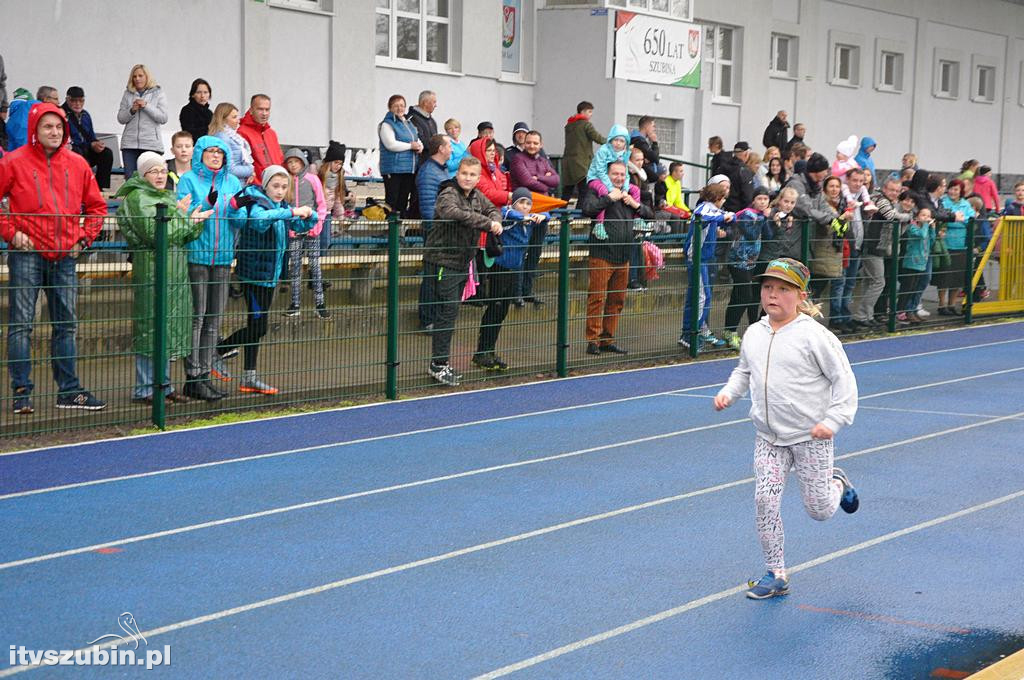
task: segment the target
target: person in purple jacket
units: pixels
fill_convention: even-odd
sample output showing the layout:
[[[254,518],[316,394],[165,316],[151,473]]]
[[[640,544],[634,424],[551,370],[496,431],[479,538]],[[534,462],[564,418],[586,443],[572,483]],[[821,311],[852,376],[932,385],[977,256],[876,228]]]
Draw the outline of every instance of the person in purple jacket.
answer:
[[[531,130],[525,136],[522,152],[513,156],[510,162],[511,189],[523,187],[539,194],[552,194],[557,188],[560,182],[558,174],[542,151],[542,134],[535,130]],[[542,248],[547,230],[547,222],[542,222],[535,225],[532,231],[526,257],[517,288],[514,304],[518,307],[524,306],[526,302],[532,302],[537,307],[543,306],[543,302],[533,295],[533,280],[538,267]]]

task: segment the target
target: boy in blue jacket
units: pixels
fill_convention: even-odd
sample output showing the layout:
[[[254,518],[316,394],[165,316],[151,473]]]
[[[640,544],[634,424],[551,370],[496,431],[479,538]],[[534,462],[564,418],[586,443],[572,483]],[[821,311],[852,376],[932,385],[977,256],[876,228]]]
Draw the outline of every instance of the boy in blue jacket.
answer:
[[[268,318],[288,241],[288,232],[307,233],[317,225],[318,217],[309,206],[292,207],[284,200],[291,180],[286,169],[278,165],[271,165],[263,171],[262,186],[250,185],[232,199],[232,205],[248,216],[240,233],[237,268],[248,310],[247,323],[222,342],[217,348],[222,359],[237,354],[237,348],[242,346],[244,357],[244,373],[238,389],[242,392],[273,395],[278,393],[278,389],[260,380],[256,374],[256,366],[261,340],[268,328]]]
[[[513,191],[511,205],[502,208],[502,222],[504,229],[499,237],[488,236],[487,239],[500,238],[501,253],[492,257],[493,248],[488,248],[484,261],[488,268],[482,277],[486,288],[487,305],[482,318],[476,353],[472,356],[474,364],[489,371],[508,371],[508,364],[494,354],[496,343],[510,304],[515,297],[517,277],[522,268],[533,227],[549,219],[548,213],[532,213],[532,196],[529,189],[521,187]]]

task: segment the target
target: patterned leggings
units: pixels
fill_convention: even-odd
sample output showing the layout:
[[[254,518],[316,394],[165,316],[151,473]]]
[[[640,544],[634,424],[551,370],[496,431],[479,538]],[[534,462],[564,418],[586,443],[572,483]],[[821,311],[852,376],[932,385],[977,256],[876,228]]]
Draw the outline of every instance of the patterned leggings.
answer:
[[[310,273],[313,286],[315,304],[321,307],[324,303],[324,296],[320,262],[320,249],[319,238],[300,235],[289,240],[289,264],[291,284],[291,302],[293,306],[299,306],[301,297],[302,267],[303,255],[308,256]]]
[[[829,519],[837,510],[842,492],[842,485],[832,479],[834,448],[833,440],[811,440],[788,446],[777,446],[758,436],[755,443],[755,469],[756,481],[755,498],[757,513],[756,524],[767,568],[773,571],[784,568],[784,533],[781,515],[781,502],[788,470],[795,467],[806,512],[815,520],[822,521]]]

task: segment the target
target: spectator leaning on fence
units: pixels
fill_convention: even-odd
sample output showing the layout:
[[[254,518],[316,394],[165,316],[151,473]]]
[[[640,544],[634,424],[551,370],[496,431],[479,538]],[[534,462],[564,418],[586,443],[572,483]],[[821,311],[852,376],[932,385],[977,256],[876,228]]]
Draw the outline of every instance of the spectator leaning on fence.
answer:
[[[174,193],[167,189],[168,170],[162,156],[148,151],[138,158],[138,171],[121,186],[115,196],[123,201],[117,210],[118,225],[132,251],[132,350],[135,354],[136,381],[132,402],[152,404],[154,391],[153,341],[154,337],[154,250],[156,243],[156,210],[158,205],[165,206],[168,219],[166,230],[167,253],[166,274],[165,336],[167,359],[164,377],[169,381],[162,392],[168,402],[179,403],[189,400],[170,384],[170,363],[172,359],[187,357],[191,353],[192,335],[192,303],[189,283],[185,244],[197,237],[203,228],[203,220],[212,215],[212,209],[204,211],[197,207],[190,212],[191,196],[176,200]]]
[[[238,195],[230,199],[232,208],[238,209],[246,219],[240,233],[237,266],[238,276],[241,281],[248,312],[245,326],[235,331],[217,347],[217,352],[222,359],[236,355],[240,346],[243,353],[243,375],[239,383],[239,392],[275,395],[279,390],[257,377],[257,363],[261,340],[268,331],[270,311],[290,231],[296,233],[307,233],[317,225],[318,217],[309,205],[292,207],[285,198],[293,179],[284,167],[270,166],[264,170],[261,185],[249,185]]]
[[[118,122],[124,125],[120,142],[125,176],[130,177],[135,173],[137,159],[143,152],[150,151],[163,155],[162,126],[168,119],[166,96],[147,67],[141,63],[132,67],[117,115]]]
[[[17,414],[33,414],[31,370],[31,338],[39,290],[45,291],[52,327],[51,346],[51,364],[58,391],[57,408],[98,410],[106,405],[83,388],[76,374],[76,297],[78,281],[75,266],[78,256],[99,235],[107,209],[88,163],[68,147],[70,135],[63,110],[49,102],[32,107],[28,117],[29,143],[0,159],[0,200],[8,198],[10,214],[0,219],[0,237],[8,243],[9,301],[7,336],[8,367],[14,395],[13,412]]]
[[[428,232],[424,257],[424,275],[434,284],[432,298],[436,303],[429,374],[439,383],[458,386],[461,377],[451,367],[449,361],[451,340],[459,310],[460,299],[467,280],[469,265],[477,253],[480,234],[488,232],[498,235],[502,234],[501,215],[495,206],[477,187],[480,178],[481,162],[476,156],[467,156],[461,161],[455,180],[449,180],[442,184],[435,207],[435,217],[440,221]]]
[[[188,243],[188,270],[193,299],[192,352],[185,362],[187,379],[184,389],[186,396],[207,401],[216,401],[227,394],[212,385],[211,373],[222,313],[226,303],[231,264],[235,256],[235,235],[240,226],[238,219],[239,211],[231,205],[231,197],[243,187],[238,179],[230,173],[231,158],[228,146],[220,139],[207,135],[198,139],[193,152],[192,169],[180,179],[176,190],[177,198],[191,197],[191,206],[214,211],[204,222],[204,227],[199,237]]]

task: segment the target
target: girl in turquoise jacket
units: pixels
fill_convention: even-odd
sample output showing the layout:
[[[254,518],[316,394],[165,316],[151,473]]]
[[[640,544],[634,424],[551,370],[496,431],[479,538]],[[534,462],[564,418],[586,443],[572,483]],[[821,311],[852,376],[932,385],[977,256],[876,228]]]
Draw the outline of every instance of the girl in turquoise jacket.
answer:
[[[586,177],[587,183],[595,179],[601,180],[609,192],[613,189],[607,170],[610,163],[620,161],[628,166],[629,158],[629,132],[623,125],[615,124],[611,128],[606,142],[598,148],[591,163]],[[628,192],[629,182],[627,174],[626,185],[621,189],[624,193]]]

